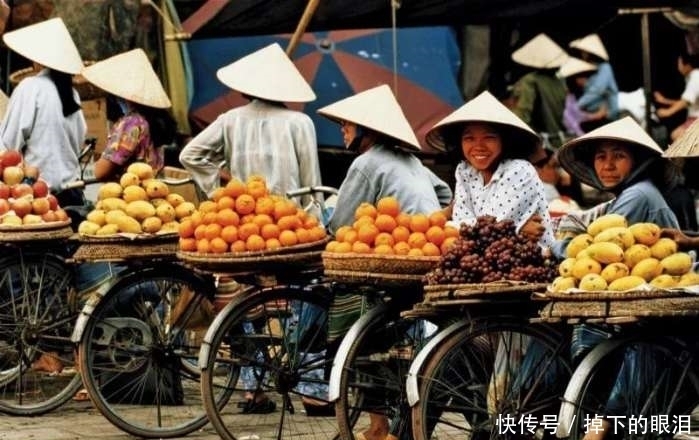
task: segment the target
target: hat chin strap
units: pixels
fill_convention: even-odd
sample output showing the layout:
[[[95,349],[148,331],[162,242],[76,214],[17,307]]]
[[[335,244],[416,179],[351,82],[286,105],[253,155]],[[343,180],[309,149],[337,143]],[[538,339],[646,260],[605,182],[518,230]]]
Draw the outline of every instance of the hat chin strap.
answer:
[[[358,125],[357,124],[355,137],[353,139],[346,147],[347,150],[355,152],[359,150],[361,144],[367,132],[362,126]]]

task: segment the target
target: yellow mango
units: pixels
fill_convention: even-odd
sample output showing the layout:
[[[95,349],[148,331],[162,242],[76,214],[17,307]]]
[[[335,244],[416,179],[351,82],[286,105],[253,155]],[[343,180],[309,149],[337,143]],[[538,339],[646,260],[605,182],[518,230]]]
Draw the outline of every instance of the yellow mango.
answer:
[[[652,257],[657,258],[659,261],[671,255],[677,253],[678,249],[677,243],[673,240],[669,238],[660,238],[657,242],[650,247]]]
[[[632,233],[636,242],[637,243],[644,244],[648,246],[651,246],[657,242],[660,238],[661,230],[659,226],[653,223],[649,223],[637,223],[630,226],[629,225],[629,229]]]
[[[623,261],[624,255],[624,250],[617,244],[610,242],[597,242],[599,243],[594,243],[588,246],[586,250],[588,255],[595,260],[603,264],[609,264]]]
[[[663,268],[662,267],[659,260],[651,257],[640,261],[631,269],[631,276],[638,276],[642,278],[648,282],[662,273]]]
[[[665,289],[669,288],[676,287],[680,277],[673,276],[668,274],[662,274],[651,280],[649,284],[653,286],[658,288]]]
[[[615,227],[627,227],[627,221],[625,217],[621,215],[617,214],[608,214],[598,218],[588,225],[587,233],[593,237],[605,230]]]
[[[625,227],[614,227],[602,231],[594,237],[594,243],[605,242],[615,243],[623,249],[627,249],[635,243],[633,235],[629,229]]]
[[[567,277],[559,276],[552,281],[551,288],[554,292],[563,292],[569,290],[567,289],[575,288],[577,280],[573,277]]]
[[[598,274],[591,273],[586,275],[581,279],[578,287],[582,290],[591,291],[595,291],[606,290],[607,286],[607,282]]]
[[[118,217],[116,225],[119,227],[120,232],[129,233],[133,233],[138,234],[142,232],[141,224],[136,220],[126,215]]]
[[[127,215],[139,221],[142,221],[149,217],[155,216],[156,212],[156,208],[148,202],[143,200],[136,200],[128,203],[125,211]]]
[[[663,271],[663,273],[671,275],[683,275],[691,270],[693,262],[691,257],[689,254],[682,252],[678,252],[664,258],[660,261]]]
[[[645,284],[646,280],[640,276],[630,275],[625,277],[620,278],[612,282],[608,285],[607,290],[616,291],[623,291],[633,289],[644,284]]]
[[[573,266],[572,275],[579,280],[580,280],[586,275],[590,273],[600,274],[602,268],[599,262],[589,257],[585,257],[580,259],[576,259],[576,261]]]
[[[576,260],[576,258],[568,258],[564,260],[559,264],[559,274],[563,277],[568,277],[572,276],[572,272],[573,266]]]
[[[118,233],[119,232],[119,228],[117,225],[113,224],[107,224],[103,226],[96,232],[96,235],[113,235]]]
[[[608,265],[603,268],[600,274],[607,283],[610,283],[615,280],[630,275],[630,269],[625,264],[620,262],[616,262]]]
[[[676,286],[681,287],[692,286],[699,285],[699,274],[695,272],[689,272],[679,277],[679,280]]]
[[[85,220],[79,224],[78,231],[79,234],[90,235],[96,235],[97,231],[101,228],[98,224]]]
[[[117,198],[121,197],[123,189],[119,183],[113,182],[109,182],[103,184],[98,191],[98,200],[102,200],[110,198]]]
[[[569,243],[566,248],[566,256],[569,257],[576,258],[579,252],[583,250],[588,246],[593,243],[593,237],[588,234],[580,234],[572,239]]]
[[[651,251],[649,247],[645,245],[641,244],[634,244],[624,252],[624,263],[627,267],[632,268],[639,262],[645,259],[652,257]]]

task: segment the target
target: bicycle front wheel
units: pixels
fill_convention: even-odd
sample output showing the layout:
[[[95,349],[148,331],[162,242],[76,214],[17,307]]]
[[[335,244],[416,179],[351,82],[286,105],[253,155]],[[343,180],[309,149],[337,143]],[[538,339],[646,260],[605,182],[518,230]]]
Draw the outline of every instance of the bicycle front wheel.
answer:
[[[157,268],[141,268],[126,276],[107,292],[88,317],[80,342],[80,363],[86,389],[96,407],[112,424],[132,435],[149,438],[166,438],[183,436],[203,426],[207,421],[199,391],[200,376],[195,364],[204,331],[210,322],[200,319],[213,294],[213,283],[192,273],[178,265],[164,265]]]

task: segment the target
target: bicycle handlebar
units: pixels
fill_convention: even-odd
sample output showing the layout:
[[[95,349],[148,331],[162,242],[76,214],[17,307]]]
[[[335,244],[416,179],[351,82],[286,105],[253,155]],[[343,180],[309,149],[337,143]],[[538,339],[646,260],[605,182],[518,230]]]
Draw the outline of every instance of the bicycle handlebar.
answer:
[[[327,194],[334,195],[338,194],[338,190],[334,187],[326,186],[320,185],[322,186],[311,186],[303,187],[293,190],[287,192],[286,195],[289,198],[297,197],[310,194],[317,193],[322,193]]]

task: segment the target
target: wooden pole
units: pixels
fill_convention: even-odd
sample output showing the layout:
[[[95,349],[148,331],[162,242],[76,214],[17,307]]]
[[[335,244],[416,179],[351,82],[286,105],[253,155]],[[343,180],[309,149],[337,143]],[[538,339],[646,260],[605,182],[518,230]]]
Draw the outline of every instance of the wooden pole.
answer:
[[[307,5],[301,18],[294,33],[291,38],[286,50],[286,54],[291,58],[301,38],[305,31],[317,8],[320,0],[309,0]]]

